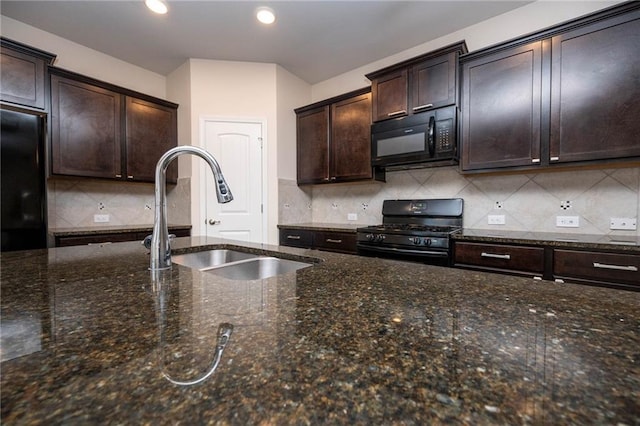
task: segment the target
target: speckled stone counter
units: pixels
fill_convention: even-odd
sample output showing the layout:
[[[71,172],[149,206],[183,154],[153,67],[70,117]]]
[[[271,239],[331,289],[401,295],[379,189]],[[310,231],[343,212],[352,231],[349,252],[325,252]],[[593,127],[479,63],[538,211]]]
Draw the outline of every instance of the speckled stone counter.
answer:
[[[147,232],[151,233],[153,229],[153,225],[129,225],[127,226],[110,226],[88,227],[58,228],[51,228],[48,230],[50,234],[56,237],[101,234],[114,234],[126,232]],[[173,224],[168,226],[171,231],[178,230],[190,230],[192,225],[185,225]]]
[[[316,231],[352,232],[356,233],[356,228],[366,226],[365,225],[334,223],[308,222],[310,223],[283,224],[279,224],[278,227],[280,229],[304,229]]]
[[[640,424],[640,293],[543,281],[302,249],[237,243],[254,252],[274,251],[289,258],[322,260],[314,266],[264,280],[232,281],[177,265],[169,272],[152,277],[148,269],[149,255],[138,242],[0,254],[2,277],[1,424],[439,424]],[[203,376],[213,363],[220,324],[232,324],[233,330],[215,372],[201,383],[189,386],[174,384],[167,379],[187,381]],[[238,247],[230,241],[192,237],[176,239],[175,252],[203,247]]]
[[[633,236],[615,235],[599,235],[564,233],[551,233],[531,232],[509,231],[498,231],[483,229],[465,229],[452,235],[452,239],[459,241],[483,241],[493,243],[501,243],[522,244],[579,249],[590,249],[640,253],[640,237]]]

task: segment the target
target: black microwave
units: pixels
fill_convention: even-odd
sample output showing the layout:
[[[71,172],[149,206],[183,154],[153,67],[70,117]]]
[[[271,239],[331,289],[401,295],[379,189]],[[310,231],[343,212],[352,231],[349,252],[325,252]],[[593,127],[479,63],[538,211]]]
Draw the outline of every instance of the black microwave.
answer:
[[[456,128],[457,116],[457,109],[454,105],[408,116],[375,123],[371,126],[372,150],[372,166],[384,168],[399,169],[417,167],[424,167],[457,164]]]

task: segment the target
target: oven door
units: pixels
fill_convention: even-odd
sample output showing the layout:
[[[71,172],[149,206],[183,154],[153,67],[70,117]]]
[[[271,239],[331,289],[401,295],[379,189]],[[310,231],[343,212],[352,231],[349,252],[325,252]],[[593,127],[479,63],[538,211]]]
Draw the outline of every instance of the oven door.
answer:
[[[393,259],[397,260],[417,262],[434,265],[443,266],[450,266],[450,254],[448,249],[431,250],[427,249],[413,249],[405,247],[372,245],[360,242],[358,242],[357,247],[358,254],[364,256]]]

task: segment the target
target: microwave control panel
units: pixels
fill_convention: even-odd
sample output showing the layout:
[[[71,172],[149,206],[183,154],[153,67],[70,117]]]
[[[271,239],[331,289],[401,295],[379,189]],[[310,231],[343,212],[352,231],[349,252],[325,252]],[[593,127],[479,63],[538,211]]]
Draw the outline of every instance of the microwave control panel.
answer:
[[[437,122],[436,137],[436,150],[438,153],[452,151],[454,147],[453,119],[445,119]]]

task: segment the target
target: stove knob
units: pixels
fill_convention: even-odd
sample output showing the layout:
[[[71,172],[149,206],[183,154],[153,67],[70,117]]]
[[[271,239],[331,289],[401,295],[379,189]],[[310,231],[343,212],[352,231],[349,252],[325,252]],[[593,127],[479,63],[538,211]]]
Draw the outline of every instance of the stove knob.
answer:
[[[429,238],[425,238],[423,244],[427,246],[431,246],[432,242],[433,241]]]
[[[413,242],[414,245],[420,245],[421,241],[422,240],[418,237],[413,237],[409,239]]]
[[[371,241],[375,239],[375,236],[372,234],[366,234],[365,237],[367,240]]]
[[[380,242],[383,242],[385,240],[386,236],[384,234],[380,234],[379,237]]]

